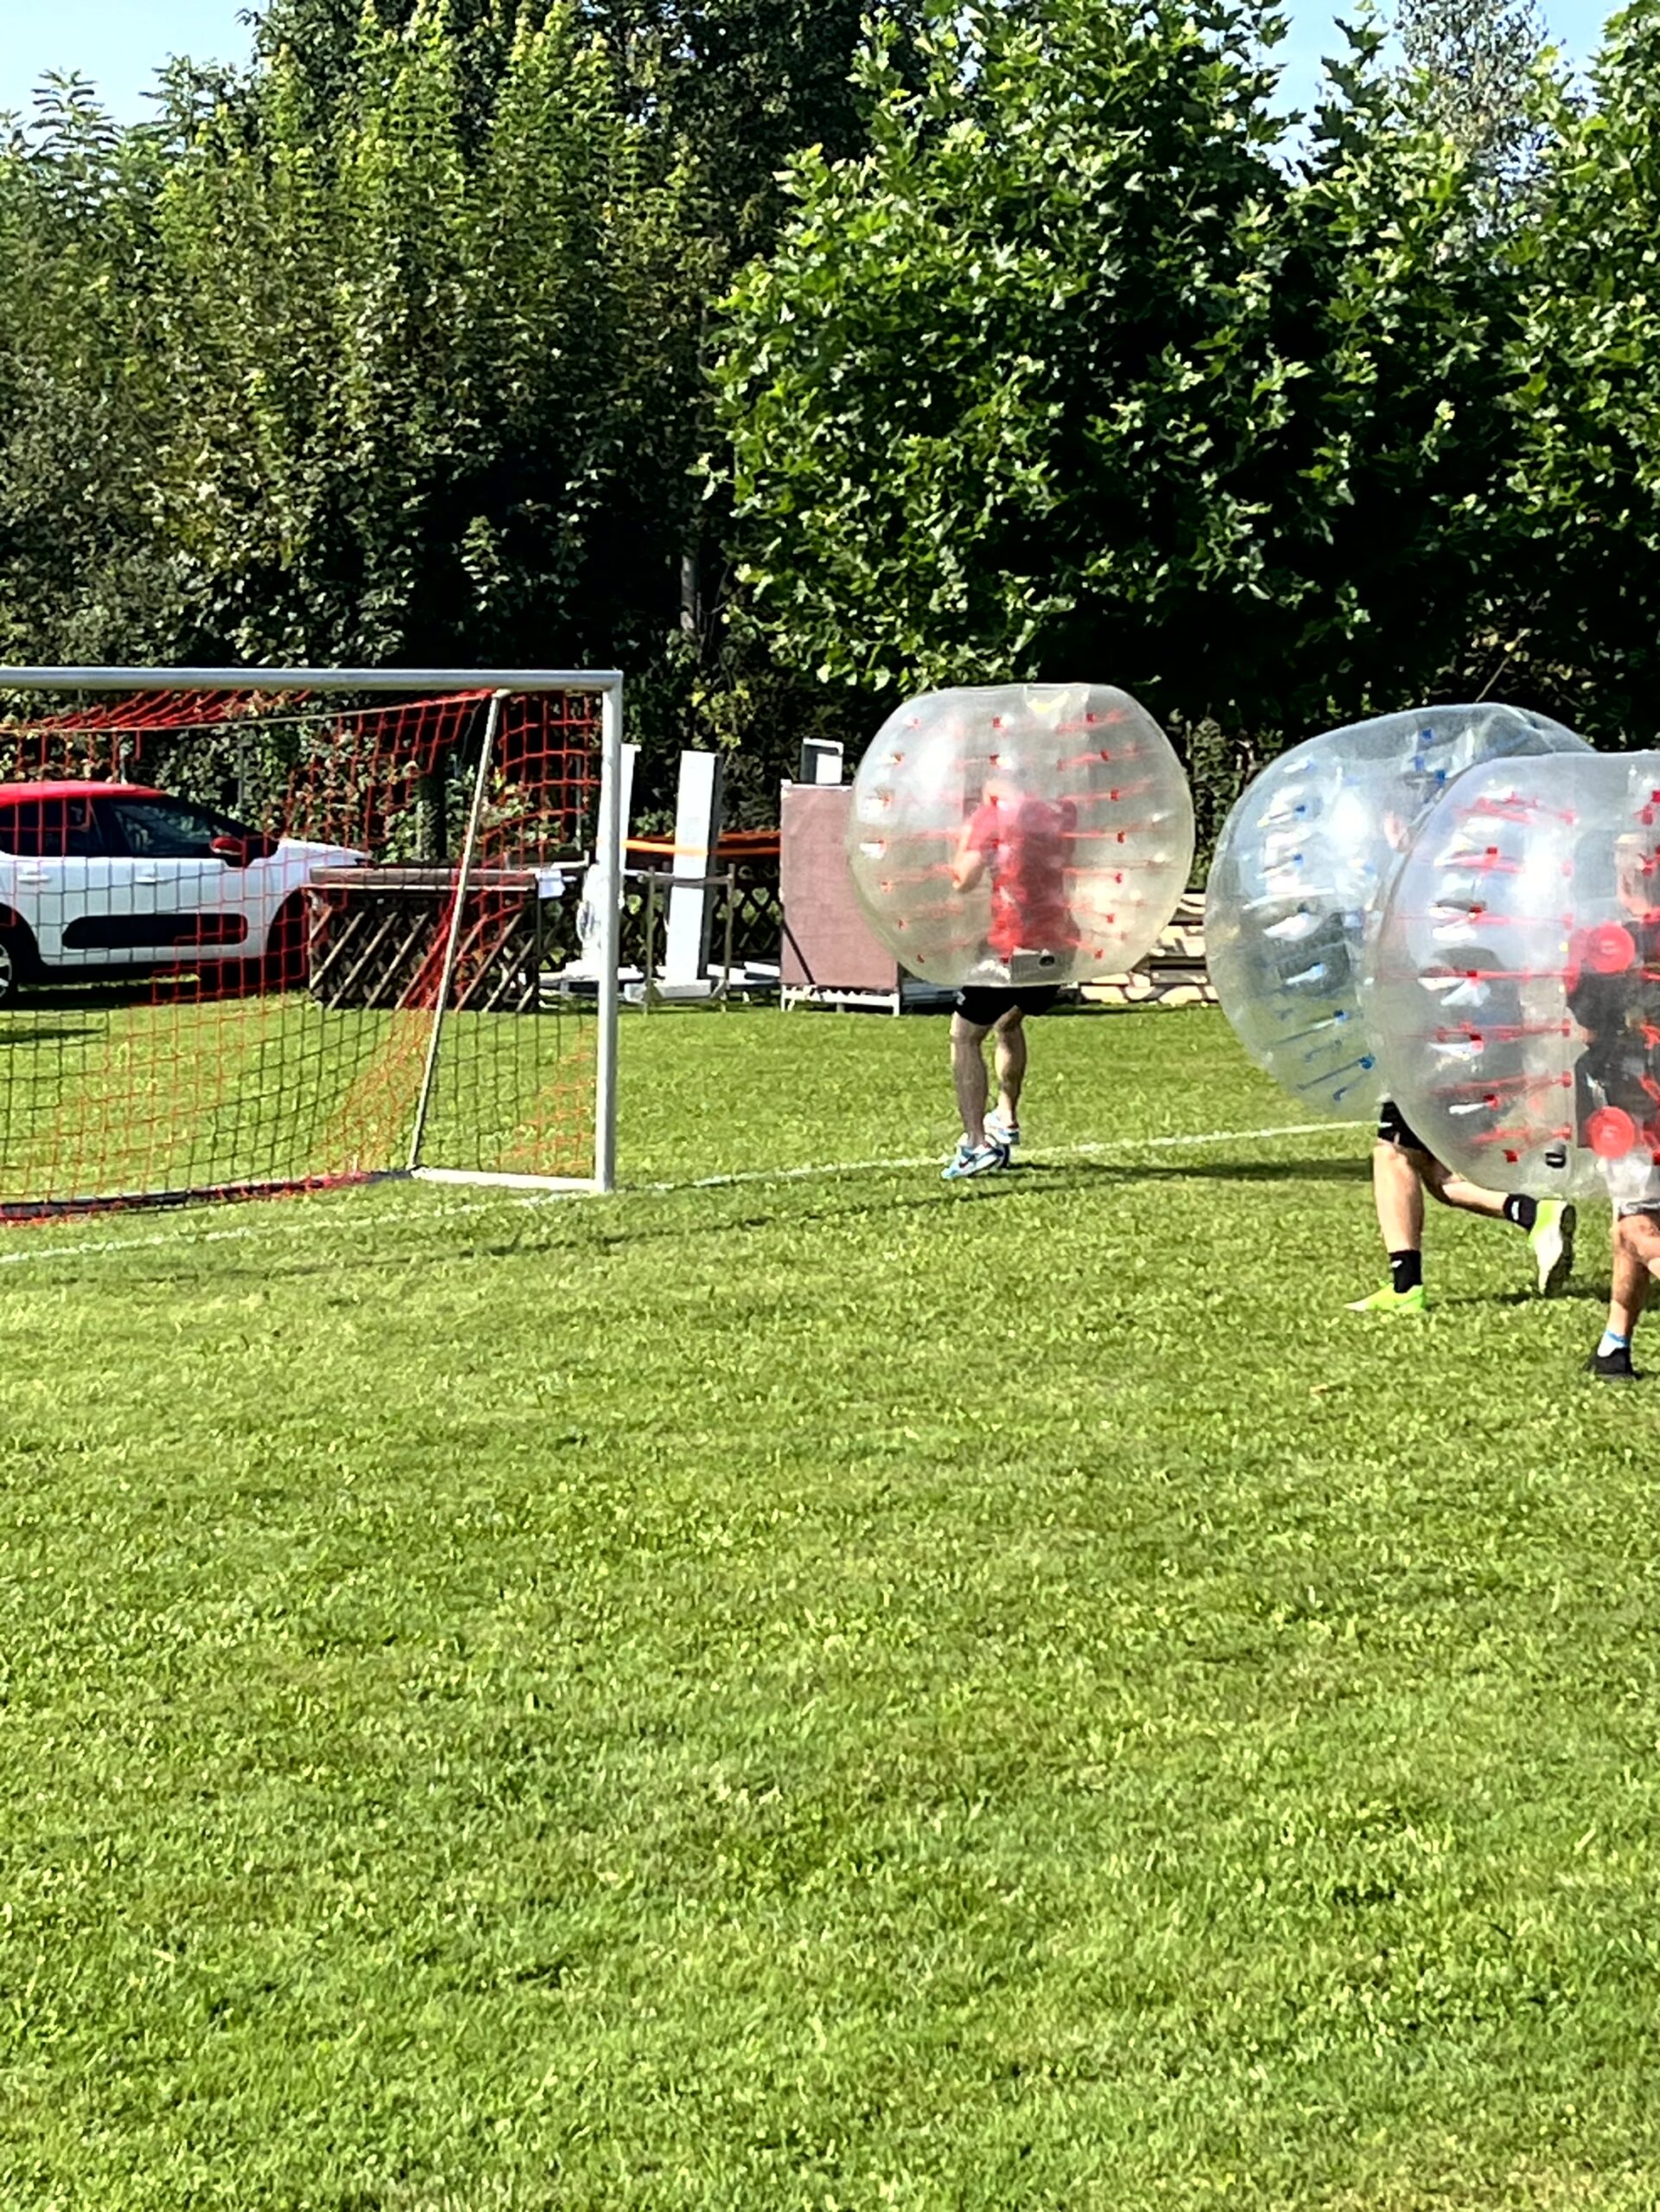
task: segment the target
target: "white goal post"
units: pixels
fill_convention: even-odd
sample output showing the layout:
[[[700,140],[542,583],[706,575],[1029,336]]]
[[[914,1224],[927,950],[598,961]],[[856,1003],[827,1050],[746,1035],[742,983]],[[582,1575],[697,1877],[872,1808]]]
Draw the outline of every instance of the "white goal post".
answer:
[[[529,1189],[611,1192],[616,1182],[618,1054],[624,825],[621,799],[623,752],[623,677],[616,670],[76,666],[0,667],[0,695],[45,695],[58,719],[40,728],[58,728],[68,703],[88,695],[201,697],[205,695],[302,695],[313,703],[331,695],[353,695],[355,699],[450,701],[449,711],[488,712],[469,794],[464,841],[453,865],[444,863],[448,890],[442,962],[405,1159],[386,1161],[356,1179],[373,1179],[379,1173]],[[588,999],[594,1015],[582,1017],[592,1052],[593,1089],[591,1172],[578,1176],[431,1164],[428,1157],[429,1116],[461,946],[464,912],[480,855],[480,834],[495,772],[500,791],[497,750],[506,703],[560,693],[581,703],[588,747],[593,746],[593,700],[599,701],[598,790],[591,849],[582,856],[593,868],[590,886],[597,924]],[[203,1195],[236,1195],[255,1185],[228,1178]],[[10,917],[19,939],[38,966],[40,948],[22,923]],[[135,1192],[171,1199],[199,1194],[194,1185],[182,1190]],[[40,790],[59,794],[73,790],[71,783],[41,781]],[[101,710],[104,728],[119,727],[114,706]],[[568,712],[548,702],[537,710],[550,717]],[[296,1188],[331,1179],[289,1178]],[[20,782],[3,786],[14,796],[29,788]],[[47,851],[43,844],[15,846],[19,852]],[[25,772],[48,777],[58,772],[49,766]],[[0,732],[8,725],[5,704],[0,701]],[[71,1193],[67,1205],[98,1203]],[[356,709],[344,701],[336,711],[343,717]],[[592,807],[591,768],[586,787]]]

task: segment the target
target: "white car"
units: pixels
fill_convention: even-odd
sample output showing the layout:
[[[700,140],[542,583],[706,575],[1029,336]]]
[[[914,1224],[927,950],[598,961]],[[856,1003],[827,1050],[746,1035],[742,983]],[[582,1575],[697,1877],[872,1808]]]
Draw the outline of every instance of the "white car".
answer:
[[[20,983],[213,966],[245,984],[298,984],[305,981],[305,887],[315,868],[359,864],[366,855],[344,847],[265,835],[200,805],[147,786],[118,783],[40,782],[0,785],[0,1004],[13,998]]]

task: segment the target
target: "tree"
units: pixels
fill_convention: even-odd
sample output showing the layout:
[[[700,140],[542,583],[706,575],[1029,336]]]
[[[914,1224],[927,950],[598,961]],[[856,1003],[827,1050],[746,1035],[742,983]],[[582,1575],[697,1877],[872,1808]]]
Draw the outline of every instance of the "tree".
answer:
[[[1547,42],[1545,29],[1533,0],[1399,0],[1396,23],[1408,73],[1407,92],[1428,127],[1443,131],[1489,188],[1496,207],[1501,207],[1536,167],[1542,143],[1533,100]]]
[[[758,615],[787,662],[875,689],[1085,671],[1123,682],[1162,713],[1293,729],[1415,685],[1460,638],[1491,544],[1488,495],[1507,431],[1496,335],[1507,309],[1489,257],[1470,245],[1471,165],[1402,108],[1364,29],[1336,77],[1301,169],[1283,167],[1262,45],[1279,27],[1244,5],[1036,0],[1027,9],[939,9],[929,34],[927,83],[911,92],[879,38],[863,67],[873,149],[855,162],[805,154],[792,170],[793,212],[771,260],[747,269],[732,296],[719,375],[732,485]]]
[[[7,586],[33,658],[51,657],[93,625],[114,632],[105,657],[132,658],[140,638],[178,658],[639,660],[658,651],[672,617],[697,426],[674,402],[697,389],[682,189],[646,127],[628,119],[607,48],[565,6],[522,8],[493,75],[474,68],[444,0],[417,0],[397,29],[366,12],[332,109],[320,105],[318,64],[282,47],[226,98],[176,72],[158,124],[123,135],[78,95],[0,166],[0,265],[37,309],[0,340],[0,422],[7,438],[0,520],[17,562]],[[99,584],[140,557],[157,564],[167,586],[152,609]]]
[[[27,308],[0,324],[0,652],[12,660],[102,660],[142,654],[177,637],[178,578],[170,550],[154,536],[149,506],[151,442],[167,401],[139,336],[155,270],[149,218],[160,165],[155,139],[119,131],[82,81],[50,78],[36,98],[35,116],[0,145],[0,287]]]
[[[156,461],[164,530],[193,562],[208,624],[239,653],[515,657],[558,643],[561,658],[637,643],[652,560],[665,569],[665,486],[685,469],[648,380],[673,340],[671,192],[620,115],[607,57],[560,7],[526,16],[480,116],[442,7],[417,5],[403,30],[364,29],[353,60],[354,88],[318,135],[314,77],[284,48],[264,67],[251,113],[227,111],[169,176],[157,215],[173,288],[163,341],[169,378],[183,403]]]
[[[712,435],[705,362],[709,302],[744,255],[766,244],[782,199],[774,173],[801,142],[848,152],[863,128],[846,79],[859,0],[269,0],[255,16],[256,60],[245,73],[169,68],[152,123],[117,131],[83,87],[63,89],[0,156],[0,276],[30,310],[0,330],[0,618],[21,658],[436,658],[620,661],[633,675],[634,710],[663,735],[742,741],[816,711],[728,605],[722,502],[705,498],[693,465]]]
[[[1516,582],[1520,646],[1559,689],[1565,709],[1587,732],[1652,746],[1660,654],[1660,301],[1654,241],[1660,232],[1660,150],[1653,124],[1660,95],[1660,3],[1639,0],[1610,22],[1586,110],[1547,86],[1550,145],[1534,218],[1514,243],[1521,321],[1508,356],[1519,455],[1504,488],[1526,538]]]

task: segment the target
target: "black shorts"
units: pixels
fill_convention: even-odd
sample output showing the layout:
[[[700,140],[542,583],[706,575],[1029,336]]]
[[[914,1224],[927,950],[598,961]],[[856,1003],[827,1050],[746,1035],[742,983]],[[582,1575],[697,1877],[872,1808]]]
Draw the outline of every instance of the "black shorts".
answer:
[[[1009,1011],[1018,1009],[1023,1016],[1038,1016],[1052,1009],[1060,995],[1060,986],[1017,988],[1000,987],[966,987],[957,991],[954,1010],[973,1027],[989,1030]]]
[[[1402,1149],[1419,1152],[1431,1157],[1430,1149],[1405,1121],[1394,1101],[1386,1099],[1380,1103],[1377,1137],[1378,1141],[1390,1143]]]

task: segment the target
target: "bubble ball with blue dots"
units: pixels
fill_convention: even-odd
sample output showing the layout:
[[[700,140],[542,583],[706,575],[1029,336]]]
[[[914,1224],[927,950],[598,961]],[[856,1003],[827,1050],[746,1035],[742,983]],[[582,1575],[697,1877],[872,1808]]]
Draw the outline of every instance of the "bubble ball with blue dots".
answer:
[[[1463,771],[1489,760],[1588,749],[1572,731],[1542,715],[1497,702],[1420,708],[1342,727],[1309,739],[1281,756],[1249,785],[1225,821],[1208,880],[1205,915],[1207,966],[1221,1006],[1246,1052],[1303,1107],[1346,1120],[1373,1109],[1382,1094],[1377,1050],[1362,1018],[1360,982],[1366,935],[1392,871],[1418,823]]]

